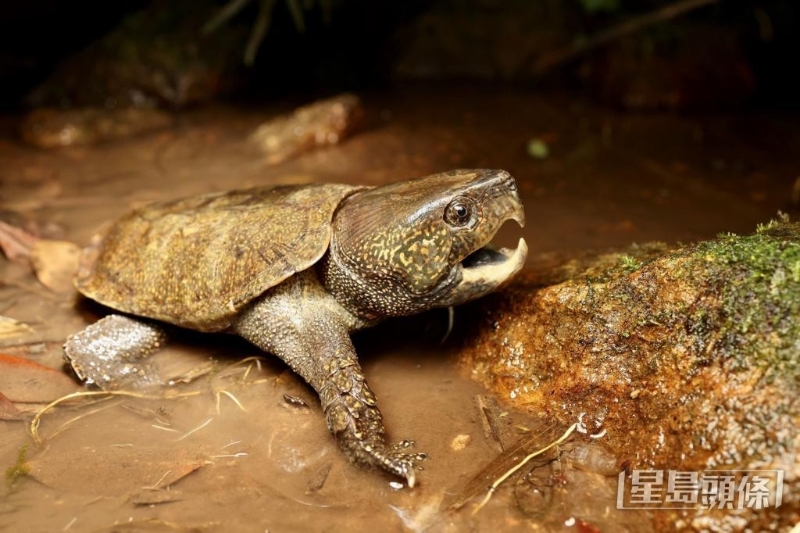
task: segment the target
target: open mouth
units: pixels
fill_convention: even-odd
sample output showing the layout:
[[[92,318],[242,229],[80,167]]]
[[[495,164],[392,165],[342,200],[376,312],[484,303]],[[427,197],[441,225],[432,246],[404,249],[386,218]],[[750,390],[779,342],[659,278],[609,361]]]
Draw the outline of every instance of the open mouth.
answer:
[[[521,237],[516,248],[497,248],[489,244],[485,245],[469,255],[461,262],[463,279],[467,283],[498,285],[511,277],[521,269],[527,256],[527,244]]]
[[[528,250],[525,240],[521,237],[516,248],[502,248],[491,244],[490,242],[504,223],[513,220],[522,228],[525,223],[525,215],[522,205],[517,196],[513,194],[502,200],[498,200],[498,204],[493,207],[494,215],[500,222],[493,224],[494,228],[492,235],[484,235],[485,241],[476,243],[479,247],[460,261],[459,270],[461,279],[456,288],[451,294],[450,304],[463,303],[491,292],[503,285],[522,269],[526,259]]]
[[[480,291],[491,290],[501,285],[521,270],[527,256],[527,244],[521,237],[516,248],[499,248],[488,242],[464,258],[461,263],[462,279],[464,284]],[[511,211],[507,215],[507,220],[515,220],[520,227],[524,227],[525,219],[521,204],[515,203]]]
[[[493,245],[486,245],[471,254],[462,261],[462,266],[465,268],[474,268],[501,263],[505,261],[509,258],[508,249],[498,250]]]

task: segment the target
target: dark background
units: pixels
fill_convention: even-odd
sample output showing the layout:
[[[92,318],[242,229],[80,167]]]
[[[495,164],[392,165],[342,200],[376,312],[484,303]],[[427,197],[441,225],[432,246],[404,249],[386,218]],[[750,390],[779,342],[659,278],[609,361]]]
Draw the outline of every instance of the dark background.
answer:
[[[226,93],[228,98],[264,98],[300,92],[329,92],[387,86],[408,81],[447,81],[469,79],[547,89],[582,90],[594,95],[605,92],[596,74],[609,66],[601,57],[617,41],[535,75],[524,69],[493,71],[492,67],[528,46],[527,61],[642,14],[671,4],[664,1],[610,1],[414,0],[405,1],[329,0],[327,11],[316,1],[297,2],[303,9],[303,31],[299,31],[284,0],[275,2],[270,28],[259,48],[255,63],[250,68],[242,66],[243,39],[237,53],[228,58],[228,69],[237,80],[235,91]],[[704,51],[702,31],[721,29],[736,40],[735,56],[749,67],[755,82],[744,98],[726,99],[737,83],[724,80],[712,88],[712,96],[705,96],[686,108],[732,107],[797,107],[799,86],[794,73],[800,48],[800,33],[796,32],[799,8],[792,0],[727,0],[642,29],[635,34],[639,40],[634,49],[653,46],[643,42],[648,36],[656,38],[655,53],[681,45],[685,27],[702,27],[701,35],[683,43],[689,50]],[[24,108],[24,95],[47,78],[62,61],[73,56],[117,27],[130,14],[153,5],[145,0],[92,1],[40,0],[0,2],[0,103],[7,111]],[[398,66],[426,56],[426,39],[430,48],[446,48],[455,59],[452,69],[420,68],[411,75]],[[245,37],[256,20],[258,3],[254,0],[218,31],[202,39],[212,43],[235,28]],[[203,18],[199,13],[221,7],[226,2],[161,2],[155,5],[171,5],[188,20]],[[531,24],[529,30],[506,35],[499,28],[523,20],[542,21],[541,27]],[[432,34],[443,29],[466,38],[452,42]],[[708,91],[704,81],[694,74],[683,76]],[[438,31],[420,23],[425,17],[439,22]],[[552,20],[568,21],[554,30]],[[489,60],[478,56],[491,47]],[[469,72],[469,64],[477,65],[479,72]],[[580,77],[588,68],[595,76]],[[536,13],[548,13],[547,21]],[[535,40],[541,44],[528,47]]]

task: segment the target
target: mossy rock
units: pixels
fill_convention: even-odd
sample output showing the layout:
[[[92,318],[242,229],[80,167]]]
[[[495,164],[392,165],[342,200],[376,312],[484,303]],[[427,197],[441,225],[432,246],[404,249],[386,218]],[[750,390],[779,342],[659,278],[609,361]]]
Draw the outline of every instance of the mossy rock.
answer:
[[[750,236],[724,235],[712,240],[672,249],[660,244],[633,248],[621,253],[574,260],[548,272],[531,272],[505,291],[476,304],[479,323],[462,352],[462,362],[473,376],[515,405],[529,409],[549,421],[570,425],[583,413],[589,428],[603,427],[608,431],[601,440],[625,467],[691,471],[749,469],[784,470],[783,504],[780,508],[732,513],[728,510],[677,510],[655,515],[655,525],[734,530],[743,524],[756,530],[788,526],[798,521],[800,502],[796,490],[800,473],[800,408],[798,364],[800,360],[800,225],[784,219],[766,224]]]

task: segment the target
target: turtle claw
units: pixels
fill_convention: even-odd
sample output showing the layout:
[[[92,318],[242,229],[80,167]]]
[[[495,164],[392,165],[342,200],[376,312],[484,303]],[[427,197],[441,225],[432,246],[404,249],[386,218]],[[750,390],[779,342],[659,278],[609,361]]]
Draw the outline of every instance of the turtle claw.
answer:
[[[404,479],[409,488],[413,488],[416,482],[416,478],[414,470],[414,466],[412,462],[406,459],[392,457],[391,455],[387,455],[382,463],[383,468],[389,472],[399,477]]]
[[[406,482],[409,488],[414,488],[415,484],[415,474],[412,466],[412,467],[408,468],[408,469],[405,476]]]
[[[385,459],[386,469],[395,474],[405,479],[409,488],[414,488],[416,481],[415,470],[422,470],[420,463],[429,457],[424,453],[408,453],[409,449],[414,446],[415,442],[411,440],[403,440],[386,450]]]
[[[409,487],[414,487],[416,480],[415,468],[418,468],[418,463],[426,458],[426,454],[409,452],[415,443],[411,440],[403,440],[392,446],[387,446],[385,440],[385,430],[375,396],[369,388],[353,354],[348,357],[326,361],[324,370],[325,380],[318,390],[330,431],[334,434],[343,450],[352,462],[370,467],[376,467],[404,479]]]

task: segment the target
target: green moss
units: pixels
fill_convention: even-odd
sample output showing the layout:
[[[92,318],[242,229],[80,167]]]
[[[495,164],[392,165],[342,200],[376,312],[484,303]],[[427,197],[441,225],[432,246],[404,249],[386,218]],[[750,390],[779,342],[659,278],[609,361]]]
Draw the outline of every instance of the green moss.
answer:
[[[789,224],[785,218],[759,227],[756,234],[742,237],[727,235],[717,240],[703,243],[697,246],[698,256],[710,270],[709,278],[717,287],[722,305],[721,310],[720,339],[727,356],[735,362],[735,366],[742,368],[754,364],[764,365],[772,375],[796,371],[800,363],[800,226]]]
[[[762,368],[767,379],[785,375],[795,382],[794,375],[800,368],[800,224],[792,224],[783,216],[777,220],[759,226],[755,234],[744,236],[728,233],[719,235],[717,239],[687,246],[665,255],[664,246],[632,247],[608,261],[604,259],[589,267],[577,283],[585,284],[586,292],[580,303],[583,311],[593,315],[611,312],[615,309],[627,309],[613,325],[625,333],[620,338],[635,338],[641,328],[672,328],[683,323],[671,343],[691,347],[696,367],[706,366],[716,359],[724,361],[732,369]],[[681,299],[659,301],[654,289],[674,285],[676,290],[697,295],[697,299],[688,302]],[[633,281],[626,274],[642,271],[642,275]],[[648,268],[655,259],[656,269]]]
[[[619,261],[620,265],[625,271],[629,272],[633,272],[640,269],[644,265],[641,261],[630,255],[624,254],[619,257]]]
[[[27,444],[20,447],[15,464],[5,470],[5,476],[7,485],[10,489],[15,484],[20,477],[28,475],[30,471],[30,467],[26,464],[26,457],[28,446]]]
[[[775,230],[783,226],[790,226],[790,217],[785,213],[778,211],[778,218],[770,220],[767,224],[758,224],[756,229],[756,233],[759,234],[767,233],[773,230]],[[796,234],[796,229],[794,231]]]

